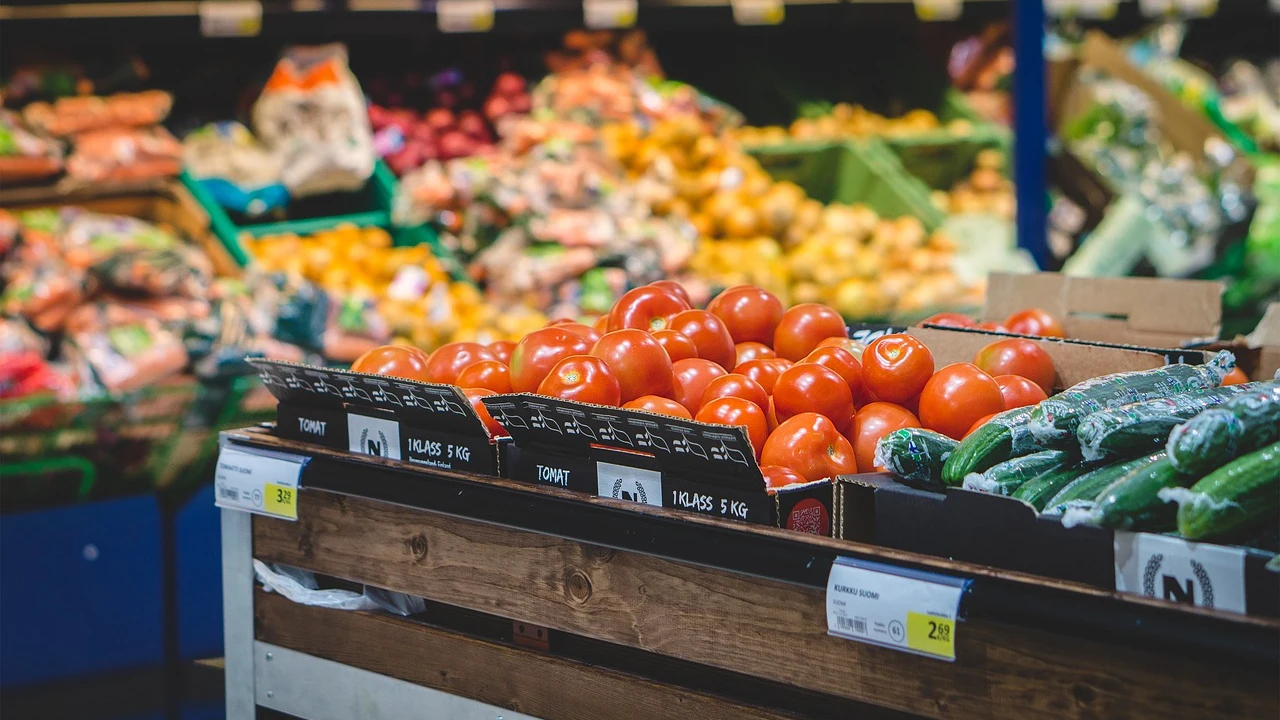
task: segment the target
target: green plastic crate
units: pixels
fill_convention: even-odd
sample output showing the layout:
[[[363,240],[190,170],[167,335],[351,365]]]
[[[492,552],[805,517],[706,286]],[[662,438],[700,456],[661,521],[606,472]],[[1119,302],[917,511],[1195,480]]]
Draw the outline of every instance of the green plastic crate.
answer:
[[[930,202],[928,189],[918,180],[907,175],[896,158],[881,142],[874,140],[841,142],[788,143],[750,148],[749,152],[775,180],[795,182],[807,195],[824,203],[836,202],[865,204],[882,217],[893,218],[904,216],[917,216],[930,231],[940,227],[946,217]]]

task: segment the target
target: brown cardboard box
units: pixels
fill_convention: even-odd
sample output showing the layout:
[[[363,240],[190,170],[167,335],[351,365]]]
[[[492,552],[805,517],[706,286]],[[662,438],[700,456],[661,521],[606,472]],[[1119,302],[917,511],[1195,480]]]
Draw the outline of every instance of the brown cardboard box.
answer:
[[[1268,306],[1267,310],[1254,331],[1247,336],[1239,337],[1232,341],[1214,343],[1206,347],[1213,350],[1224,349],[1232,351],[1236,356],[1238,366],[1244,370],[1251,380],[1269,380],[1275,378],[1280,367],[1280,302],[1273,302]]]
[[[1020,274],[994,273],[989,276],[983,320],[999,321],[1018,310],[1040,307],[1062,321],[1069,338],[1082,340],[1160,348],[1179,347],[1216,340],[1221,330],[1221,306],[1222,284],[1216,281],[1178,280],[1159,278],[1083,278],[1051,273]]]

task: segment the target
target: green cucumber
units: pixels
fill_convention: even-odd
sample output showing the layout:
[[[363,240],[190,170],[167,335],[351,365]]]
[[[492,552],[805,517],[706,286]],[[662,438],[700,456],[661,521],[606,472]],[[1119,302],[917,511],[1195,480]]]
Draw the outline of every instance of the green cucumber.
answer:
[[[1070,507],[1079,507],[1082,501],[1092,502],[1117,479],[1138,468],[1164,458],[1164,451],[1143,457],[1105,465],[1084,474],[1074,479],[1045,504],[1045,513],[1061,514]]]
[[[970,473],[964,480],[963,489],[1009,496],[1026,483],[1045,474],[1060,470],[1076,461],[1076,457],[1070,453],[1057,450],[1046,450],[1004,461],[989,468],[983,473]]]
[[[1089,414],[1110,408],[1199,389],[1218,387],[1224,376],[1234,368],[1235,360],[1230,352],[1222,351],[1209,362],[1203,365],[1174,364],[1151,370],[1110,374],[1084,381],[1040,402],[1033,410],[1029,428],[1043,442],[1060,442],[1072,437],[1081,421]]]
[[[1216,388],[1202,389],[1125,405],[1092,413],[1082,420],[1075,431],[1083,457],[1088,460],[1101,460],[1107,458],[1124,458],[1155,451],[1166,443],[1170,431],[1184,421],[1235,396],[1257,388],[1262,383],[1247,383]]]
[[[1268,381],[1252,391],[1239,395],[1197,415],[1174,429],[1169,435],[1167,447],[1170,459],[1179,472],[1201,477],[1238,456],[1269,444],[1280,438],[1280,382]]]
[[[967,437],[963,439],[950,455],[942,469],[942,481],[949,486],[960,486],[968,474],[985,471],[996,464],[1035,449],[1034,439],[1026,429],[1031,416],[1031,407],[1020,407],[998,414]]]
[[[1084,513],[1069,511],[1064,514],[1063,521],[1066,525],[1081,523],[1110,528],[1162,532],[1173,529],[1176,525],[1176,507],[1160,497],[1160,491],[1171,487],[1185,487],[1193,483],[1193,479],[1179,473],[1166,457],[1132,470],[1112,483],[1099,494],[1092,509]]]
[[[1176,518],[1178,532],[1185,538],[1192,540],[1235,534],[1280,518],[1280,442],[1233,460],[1207,475],[1188,489],[1176,488],[1162,491],[1161,496],[1179,504]]]
[[[1045,508],[1048,501],[1055,496],[1066,486],[1078,478],[1088,474],[1098,464],[1077,462],[1066,465],[1056,470],[1048,472],[1023,484],[1011,494],[1012,498],[1028,503],[1039,512]]]
[[[943,464],[959,442],[939,433],[921,428],[902,428],[886,435],[877,442],[873,460],[877,467],[885,467],[900,479],[930,484],[940,483]]]

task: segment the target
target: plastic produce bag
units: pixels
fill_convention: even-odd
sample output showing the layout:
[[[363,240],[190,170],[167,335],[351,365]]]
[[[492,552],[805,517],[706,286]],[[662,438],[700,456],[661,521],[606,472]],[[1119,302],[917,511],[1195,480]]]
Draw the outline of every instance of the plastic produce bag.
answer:
[[[280,60],[253,109],[253,123],[257,136],[280,158],[282,182],[294,197],[360,189],[372,175],[375,158],[372,132],[362,92],[348,66],[346,49],[341,44],[293,48]]]
[[[237,122],[220,122],[207,125],[187,135],[183,140],[183,160],[187,172],[209,192],[220,206],[253,217],[288,204],[289,194],[281,182],[281,165],[279,159],[260,145],[247,128]]]
[[[275,592],[298,604],[334,609],[360,611],[383,610],[404,616],[420,613],[426,610],[425,602],[422,598],[366,586],[362,593],[339,589],[319,589],[312,573],[294,568],[269,565],[254,559],[255,576],[268,592]]]

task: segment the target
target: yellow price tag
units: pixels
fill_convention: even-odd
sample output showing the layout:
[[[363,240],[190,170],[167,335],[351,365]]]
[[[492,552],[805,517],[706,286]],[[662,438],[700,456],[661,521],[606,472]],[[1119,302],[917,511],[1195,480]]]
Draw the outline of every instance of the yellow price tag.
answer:
[[[297,519],[297,489],[272,483],[264,484],[263,511],[268,514],[295,520]]]
[[[907,615],[906,632],[907,644],[910,649],[923,653],[951,660],[955,660],[955,625],[954,620],[920,613],[908,610]]]

